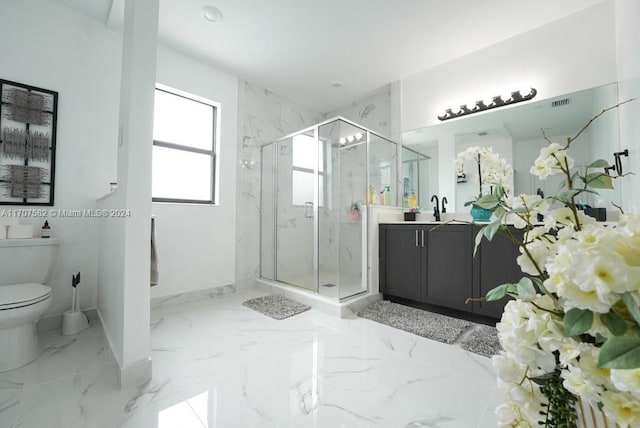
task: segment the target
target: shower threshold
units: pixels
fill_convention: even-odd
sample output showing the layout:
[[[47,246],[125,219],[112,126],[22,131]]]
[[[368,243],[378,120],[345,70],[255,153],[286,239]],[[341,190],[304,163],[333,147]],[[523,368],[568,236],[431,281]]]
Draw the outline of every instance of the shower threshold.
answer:
[[[382,293],[372,293],[368,291],[363,291],[355,295],[339,300],[317,294],[308,290],[277,281],[260,278],[255,281],[258,288],[273,294],[279,294],[291,299],[310,306],[315,309],[343,318],[351,318],[362,309],[370,304],[382,299]]]

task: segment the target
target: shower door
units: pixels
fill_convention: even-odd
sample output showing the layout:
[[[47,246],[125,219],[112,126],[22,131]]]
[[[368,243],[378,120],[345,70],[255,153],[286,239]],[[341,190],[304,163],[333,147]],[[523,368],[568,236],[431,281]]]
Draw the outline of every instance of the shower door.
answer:
[[[313,291],[317,290],[317,248],[316,241],[318,200],[323,201],[323,188],[318,186],[318,173],[322,171],[315,129],[307,132],[303,132],[277,142],[276,153],[277,158],[276,235],[276,280]]]

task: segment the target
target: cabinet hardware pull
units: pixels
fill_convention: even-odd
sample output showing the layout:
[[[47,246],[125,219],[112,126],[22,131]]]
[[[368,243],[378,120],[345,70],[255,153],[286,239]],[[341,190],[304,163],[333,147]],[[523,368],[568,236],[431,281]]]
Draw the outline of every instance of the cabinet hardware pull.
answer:
[[[422,245],[420,246],[424,247],[425,245],[425,232],[423,229],[421,232],[421,243]]]
[[[419,245],[418,230],[415,230],[415,244],[417,248]]]

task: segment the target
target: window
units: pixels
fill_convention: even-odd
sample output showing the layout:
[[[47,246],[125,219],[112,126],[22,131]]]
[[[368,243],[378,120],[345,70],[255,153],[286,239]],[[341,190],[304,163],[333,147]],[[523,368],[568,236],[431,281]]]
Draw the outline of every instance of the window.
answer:
[[[214,103],[201,100],[197,97],[162,88],[156,88],[155,95],[153,145],[152,200],[158,202],[214,204],[215,198],[216,142],[215,140],[216,130],[217,108]]]
[[[325,179],[324,162],[324,149],[319,152],[320,158],[318,161],[318,149],[314,137],[303,134],[293,136],[292,181],[293,179],[292,198],[292,204],[304,206],[306,202],[314,202],[313,192],[314,188],[313,182],[315,165],[318,163],[319,206],[324,206],[324,183]]]

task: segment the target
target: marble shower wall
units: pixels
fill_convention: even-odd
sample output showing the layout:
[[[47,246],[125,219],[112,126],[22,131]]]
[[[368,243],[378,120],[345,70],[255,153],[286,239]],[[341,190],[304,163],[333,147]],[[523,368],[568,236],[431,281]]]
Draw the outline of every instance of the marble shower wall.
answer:
[[[238,147],[237,158],[240,166],[237,170],[238,193],[237,198],[236,243],[236,284],[240,287],[252,284],[259,274],[260,236],[260,177],[261,165],[260,146],[295,131],[314,125],[322,120],[322,114],[297,104],[269,91],[245,81],[239,81]],[[249,167],[242,167],[243,160],[247,161]]]
[[[400,119],[399,98],[399,83],[395,82],[385,86],[378,91],[369,96],[328,112],[323,115],[326,120],[336,116],[341,116],[363,126],[384,136],[390,136],[395,139],[399,134],[400,127],[399,124]]]

